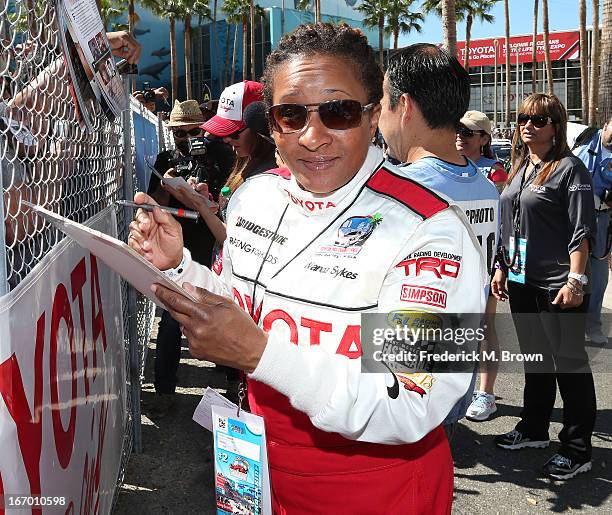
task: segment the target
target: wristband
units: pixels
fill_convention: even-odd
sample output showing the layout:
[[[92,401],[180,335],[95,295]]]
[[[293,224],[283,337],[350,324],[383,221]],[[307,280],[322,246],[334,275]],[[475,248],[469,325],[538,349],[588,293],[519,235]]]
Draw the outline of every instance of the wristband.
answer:
[[[183,251],[182,259],[178,266],[164,271],[163,272],[168,278],[172,280],[176,280],[184,271],[190,257],[190,253],[188,249],[184,248]]]

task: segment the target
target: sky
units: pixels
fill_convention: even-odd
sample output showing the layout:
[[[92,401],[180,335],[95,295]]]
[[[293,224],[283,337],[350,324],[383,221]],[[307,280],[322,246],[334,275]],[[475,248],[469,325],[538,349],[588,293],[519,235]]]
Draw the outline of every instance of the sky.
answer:
[[[578,0],[549,0],[549,32],[578,28]],[[510,35],[532,34],[533,29],[533,0],[509,0],[510,22]],[[443,38],[441,20],[435,15],[428,15],[424,21],[422,33],[412,33],[408,35],[400,35],[399,42],[399,47],[418,42],[430,42],[434,43],[441,42]],[[504,35],[505,27],[503,1],[499,1],[491,11],[495,18],[492,24],[475,22],[472,28],[472,40]],[[457,23],[457,39],[462,42],[465,38],[465,22]],[[592,15],[591,2],[590,0],[587,3],[587,26],[591,26]],[[541,0],[540,3],[540,13],[538,17],[538,31],[542,32]],[[602,10],[602,3],[600,0],[600,11]],[[420,3],[416,0],[415,6]],[[602,15],[600,12],[600,24]]]

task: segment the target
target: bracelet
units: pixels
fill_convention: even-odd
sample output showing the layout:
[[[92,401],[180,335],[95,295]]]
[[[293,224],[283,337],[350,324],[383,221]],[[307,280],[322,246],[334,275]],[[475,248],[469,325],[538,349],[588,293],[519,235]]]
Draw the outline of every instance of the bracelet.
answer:
[[[566,284],[571,293],[577,296],[583,296],[584,294],[584,292],[580,289],[577,288],[572,284],[568,281]]]

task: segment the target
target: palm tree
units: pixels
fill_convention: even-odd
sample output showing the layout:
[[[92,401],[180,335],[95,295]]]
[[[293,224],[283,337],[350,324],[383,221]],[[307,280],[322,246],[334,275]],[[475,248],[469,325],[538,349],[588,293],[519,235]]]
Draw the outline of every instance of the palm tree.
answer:
[[[506,46],[505,55],[505,98],[505,123],[506,127],[510,127],[510,94],[511,86],[510,81],[511,77],[510,72],[510,57],[511,52],[510,45],[510,29],[509,6],[509,0],[504,0],[505,33],[505,48]]]
[[[594,127],[597,123],[597,106],[599,82],[600,47],[599,20],[599,0],[592,0],[592,37],[591,60],[591,69],[589,101],[589,109],[588,124]]]
[[[457,5],[457,19],[458,21],[465,17],[466,21],[466,31],[465,50],[464,67],[467,71],[469,64],[469,52],[470,46],[472,25],[475,19],[483,22],[492,23],[494,20],[494,16],[489,13],[490,9],[500,0],[461,0]]]
[[[455,0],[442,0],[442,4],[441,9],[445,48],[449,51],[452,56],[457,56],[456,20]]]
[[[105,28],[108,29],[112,21],[118,17],[125,13],[127,7],[124,3],[117,0],[100,0],[99,4],[99,8],[102,20]]]
[[[603,0],[603,7],[602,29],[601,36],[601,53],[602,57],[601,68],[601,78],[599,92],[598,104],[599,108],[598,113],[598,126],[601,127],[612,118],[612,0]]]
[[[588,76],[588,50],[586,20],[586,0],[579,0],[579,22],[580,44],[580,58],[581,82],[582,121],[587,121],[589,111],[588,107],[589,103]]]
[[[255,6],[253,0],[249,0],[249,13],[250,35],[250,42],[251,46],[250,50],[251,70],[251,79],[255,80],[255,24]]]
[[[537,38],[538,16],[538,0],[534,0],[534,21],[533,26],[532,49],[532,93],[537,93],[537,58],[536,60],[537,52]]]
[[[248,62],[247,56],[248,44],[248,21],[250,14],[250,0],[225,0],[223,3],[222,10],[227,16],[228,21],[235,24],[241,24],[242,28],[242,80],[247,80]],[[233,48],[235,53],[236,44]],[[234,81],[232,77],[232,84]]]
[[[466,21],[466,38],[465,45],[464,66],[467,70],[469,63],[469,53],[472,27],[474,20],[479,20],[482,22],[492,23],[495,17],[489,13],[490,9],[500,0],[456,0],[455,5],[455,13],[456,21]],[[443,2],[440,0],[426,0],[423,5],[425,12],[436,12],[437,16],[442,16],[442,8]]]
[[[185,72],[186,94],[186,99],[193,99],[191,77],[191,20],[193,16],[198,16],[199,20],[203,18],[212,19],[210,8],[207,1],[201,0],[185,1],[182,10],[182,15],[184,23],[184,58]]]
[[[547,77],[548,83],[548,94],[554,94],[554,84],[553,79],[552,66],[550,57],[549,36],[549,28],[548,5],[548,0],[542,0],[543,29],[544,47],[546,70]]]
[[[214,0],[213,6],[212,19],[212,35],[214,39],[217,74],[219,87],[221,91],[223,88],[223,81],[222,77],[220,57],[219,46],[219,41],[217,29],[217,14],[218,0]],[[226,37],[226,45],[229,46],[228,41],[229,37]]]
[[[225,59],[224,66],[223,83],[221,87],[221,91],[225,88],[228,83],[229,78],[230,62],[230,49],[232,45],[230,45],[231,30],[232,24],[227,19],[225,23],[226,27],[225,48]],[[236,27],[234,25],[234,32],[236,31]]]
[[[321,21],[321,9],[320,0],[312,0],[312,10],[314,17],[315,24],[316,23]],[[306,11],[310,10],[311,4],[311,0],[298,0],[297,5],[296,3],[296,8],[301,11]]]
[[[414,30],[420,33],[422,29],[421,23],[424,21],[424,15],[419,12],[411,12],[410,9],[415,0],[389,0],[388,8],[387,23],[385,31],[387,35],[393,35],[393,48],[398,49],[398,38],[400,33],[409,33]]]
[[[226,15],[228,22],[235,24],[241,24],[242,28],[242,80],[247,80],[248,61],[247,57],[248,41],[248,21],[250,14],[250,0],[225,0],[221,9]],[[233,65],[232,70],[234,70],[236,58],[236,44],[234,44]],[[234,83],[234,71],[232,71],[232,77],[231,82]],[[238,37],[235,35],[235,43]]]
[[[355,8],[358,11],[363,15],[363,23],[366,27],[371,28],[377,27],[379,36],[379,62],[382,67],[384,64],[384,45],[385,19],[388,9],[388,4],[389,0],[363,0],[362,3]]]
[[[178,79],[177,64],[176,41],[176,18],[180,19],[183,15],[183,11],[184,3],[180,0],[139,0],[142,6],[152,11],[157,16],[161,18],[167,18],[169,22],[171,73],[172,106],[178,95]]]

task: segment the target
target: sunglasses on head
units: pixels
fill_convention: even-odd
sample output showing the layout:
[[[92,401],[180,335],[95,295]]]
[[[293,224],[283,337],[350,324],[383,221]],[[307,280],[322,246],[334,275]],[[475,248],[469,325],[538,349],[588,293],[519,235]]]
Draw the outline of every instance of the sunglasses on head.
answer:
[[[456,134],[463,138],[471,138],[476,134],[482,134],[485,132],[481,130],[473,130],[461,125],[456,128]]]
[[[321,121],[326,128],[334,130],[345,130],[357,127],[361,124],[363,112],[372,109],[375,104],[371,103],[364,106],[357,100],[333,100],[325,102],[312,104],[287,103],[274,105],[268,109],[268,117],[272,130],[284,134],[300,132],[308,125],[311,112],[317,111]]]
[[[182,129],[174,130],[173,133],[176,137],[183,138],[189,135],[190,136],[196,137],[202,134],[202,129],[200,128],[195,128],[188,131]]]
[[[553,123],[552,117],[541,115],[535,115],[519,114],[517,118],[517,125],[521,126],[525,126],[530,120],[535,128],[543,128],[548,124]]]
[[[245,130],[246,130],[246,127],[243,128],[230,134],[226,136],[227,138],[235,140],[239,139],[241,133]]]

